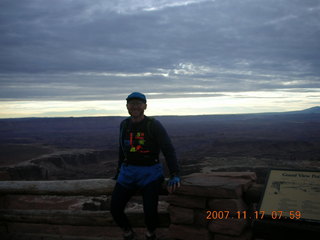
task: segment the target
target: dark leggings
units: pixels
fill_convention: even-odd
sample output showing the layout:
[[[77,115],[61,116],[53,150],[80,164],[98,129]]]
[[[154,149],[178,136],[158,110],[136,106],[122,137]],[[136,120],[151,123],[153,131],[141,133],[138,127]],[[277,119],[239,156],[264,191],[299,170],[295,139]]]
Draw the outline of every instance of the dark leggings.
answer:
[[[124,187],[117,182],[112,194],[111,205],[111,213],[113,218],[120,228],[126,230],[130,230],[131,226],[129,221],[124,211],[127,204],[131,198],[137,191],[137,190],[141,190],[143,201],[143,205],[145,220],[146,228],[151,232],[155,231],[158,223],[158,206],[159,192],[163,179],[158,180],[150,183],[144,187],[140,189],[139,188],[135,189],[129,189]]]

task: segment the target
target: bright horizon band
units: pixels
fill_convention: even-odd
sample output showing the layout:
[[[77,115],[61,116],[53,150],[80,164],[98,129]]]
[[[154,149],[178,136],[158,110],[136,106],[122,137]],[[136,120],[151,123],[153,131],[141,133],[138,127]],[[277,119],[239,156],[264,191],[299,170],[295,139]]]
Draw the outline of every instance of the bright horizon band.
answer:
[[[277,91],[275,92],[250,92],[226,93],[222,96],[210,97],[189,97],[154,99],[146,93],[148,98],[146,114],[150,116],[173,115],[200,115],[223,114],[258,113],[265,112],[280,112],[301,110],[320,105],[320,97],[317,93],[303,92],[289,92]],[[0,118],[46,117],[72,117],[95,116],[126,116],[127,112],[122,108],[127,103],[123,100],[117,100],[111,101],[107,100],[79,101],[61,101],[39,100],[22,100],[20,101],[0,101]]]

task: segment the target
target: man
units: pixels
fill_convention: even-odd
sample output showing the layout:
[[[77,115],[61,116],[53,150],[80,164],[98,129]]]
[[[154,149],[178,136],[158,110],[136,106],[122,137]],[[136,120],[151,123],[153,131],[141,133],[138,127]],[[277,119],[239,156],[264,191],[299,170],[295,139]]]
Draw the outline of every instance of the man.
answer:
[[[136,239],[136,235],[132,229],[127,217],[124,212],[126,205],[130,199],[138,190],[142,193],[145,222],[147,228],[146,239],[151,240],[156,239],[155,231],[157,226],[158,218],[158,205],[159,191],[162,185],[164,179],[162,166],[159,160],[159,153],[162,151],[170,172],[170,179],[167,186],[168,192],[171,193],[180,187],[179,168],[174,148],[166,131],[159,121],[143,115],[147,107],[145,94],[134,92],[127,97],[127,107],[130,117],[121,122],[119,144],[120,142],[119,153],[118,171],[115,178],[117,182],[112,195],[111,206],[111,213],[115,221],[123,231],[125,240],[132,240]]]

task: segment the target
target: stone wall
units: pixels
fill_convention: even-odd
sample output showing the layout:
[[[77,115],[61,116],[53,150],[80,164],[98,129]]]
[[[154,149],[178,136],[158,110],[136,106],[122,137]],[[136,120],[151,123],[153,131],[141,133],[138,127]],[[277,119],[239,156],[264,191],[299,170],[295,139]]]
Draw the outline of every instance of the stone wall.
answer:
[[[169,210],[171,224],[169,228],[171,236],[176,239],[187,240],[193,240],[197,239],[206,240],[233,240],[238,239],[240,240],[251,239],[252,233],[250,227],[250,222],[244,217],[242,213],[248,211],[248,206],[243,199],[244,194],[255,181],[256,177],[255,173],[221,173],[201,174],[193,174],[183,177],[181,188],[174,194],[169,196],[168,201],[170,203]]]
[[[182,177],[182,185],[175,193],[167,196],[165,192],[160,197],[159,213],[160,219],[160,226],[158,230],[159,240],[255,240],[294,239],[298,236],[302,239],[310,239],[313,234],[320,234],[320,223],[298,223],[270,220],[257,221],[250,219],[250,213],[254,211],[262,195],[263,185],[255,184],[256,174],[251,172],[217,172],[208,174],[197,173]],[[50,181],[0,181],[0,239],[17,240],[109,240],[122,239],[120,230],[115,224],[110,214],[110,198],[115,182],[110,179],[91,179],[89,180]],[[127,212],[135,230],[143,240],[145,230],[141,205],[141,196],[135,196],[128,206]]]
[[[113,240],[122,239],[122,232],[114,222],[110,212],[110,196],[114,187],[115,181],[110,179],[92,179],[88,180],[48,181],[0,181],[0,239],[5,240]],[[138,234],[144,236],[144,218],[141,203],[141,196],[135,196],[126,209],[129,218]],[[166,196],[161,196],[159,209],[160,225],[159,229],[160,235],[164,238],[168,238],[169,215],[167,209]]]

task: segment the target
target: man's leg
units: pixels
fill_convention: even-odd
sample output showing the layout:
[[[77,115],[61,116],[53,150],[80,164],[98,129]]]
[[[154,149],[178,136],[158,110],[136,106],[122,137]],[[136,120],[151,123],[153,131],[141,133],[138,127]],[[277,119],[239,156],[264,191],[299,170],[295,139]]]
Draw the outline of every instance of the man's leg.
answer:
[[[111,213],[115,221],[121,229],[122,228],[125,232],[133,230],[131,228],[131,227],[130,223],[125,213],[124,214],[124,210],[128,202],[135,192],[134,190],[130,189],[124,187],[118,183],[116,183],[116,185],[114,189],[112,194],[111,205]]]
[[[147,229],[149,233],[154,233],[157,227],[158,223],[158,205],[159,193],[163,180],[162,178],[158,180],[153,182],[152,182],[147,185],[142,189],[143,201],[144,212],[145,218],[145,222]]]

